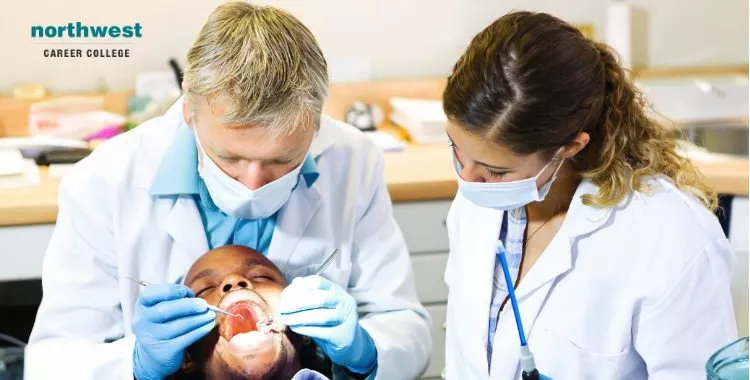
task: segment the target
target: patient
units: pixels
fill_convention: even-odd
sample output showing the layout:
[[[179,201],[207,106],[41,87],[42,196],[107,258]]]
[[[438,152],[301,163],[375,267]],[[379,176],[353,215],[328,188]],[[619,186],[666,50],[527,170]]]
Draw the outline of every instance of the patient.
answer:
[[[263,255],[247,247],[230,245],[211,250],[199,258],[188,271],[184,283],[209,304],[242,316],[238,318],[217,313],[217,328],[188,349],[187,357],[182,369],[175,375],[174,379],[267,379],[271,380],[308,379],[326,379],[311,376],[310,371],[299,371],[305,367],[332,377],[330,360],[320,357],[312,340],[302,337],[283,326],[274,325],[270,330],[259,331],[256,323],[273,315],[281,293],[286,284],[285,278],[276,266]]]

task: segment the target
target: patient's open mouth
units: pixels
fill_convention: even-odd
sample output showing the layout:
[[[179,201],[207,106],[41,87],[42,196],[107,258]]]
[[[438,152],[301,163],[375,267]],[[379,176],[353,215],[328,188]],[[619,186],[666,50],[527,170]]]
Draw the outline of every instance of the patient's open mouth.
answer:
[[[239,315],[235,317],[227,316],[222,321],[219,332],[222,337],[230,343],[230,345],[236,349],[244,351],[256,351],[271,346],[277,333],[283,331],[275,325],[266,309],[259,303],[251,299],[244,298],[237,300],[224,309],[231,313]]]
[[[222,331],[222,335],[225,339],[230,340],[235,336],[242,333],[246,333],[254,331],[258,331],[258,322],[266,319],[266,314],[261,306],[254,302],[245,300],[234,303],[227,308],[228,312],[239,315],[236,317],[227,316],[224,320]]]

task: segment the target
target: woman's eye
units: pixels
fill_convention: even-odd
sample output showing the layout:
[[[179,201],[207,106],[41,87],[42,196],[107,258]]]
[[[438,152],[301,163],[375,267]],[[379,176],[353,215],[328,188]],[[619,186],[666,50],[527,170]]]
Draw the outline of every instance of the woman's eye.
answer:
[[[485,170],[489,178],[494,179],[500,179],[508,172],[495,172],[488,169]]]
[[[196,292],[196,297],[198,297],[202,294],[206,292],[215,288],[215,286],[210,286],[200,290],[197,294]]]

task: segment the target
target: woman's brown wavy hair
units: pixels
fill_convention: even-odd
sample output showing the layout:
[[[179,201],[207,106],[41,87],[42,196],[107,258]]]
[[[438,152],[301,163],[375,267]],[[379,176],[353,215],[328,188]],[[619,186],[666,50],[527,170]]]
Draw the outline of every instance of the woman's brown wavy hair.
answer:
[[[469,47],[455,65],[443,95],[443,107],[450,120],[469,132],[504,145],[520,156],[541,151],[549,160],[560,147],[572,142],[580,132],[587,132],[591,137],[588,145],[571,160],[574,171],[599,187],[598,194],[583,197],[584,204],[604,207],[616,205],[631,192],[645,190],[647,177],[662,175],[667,177],[679,188],[693,194],[712,210],[717,208],[716,194],[704,183],[700,174],[690,161],[677,153],[678,138],[674,132],[647,116],[648,104],[619,63],[617,55],[605,44],[586,39],[579,30],[565,22],[548,14],[521,11],[510,13],[498,19],[473,38]]]

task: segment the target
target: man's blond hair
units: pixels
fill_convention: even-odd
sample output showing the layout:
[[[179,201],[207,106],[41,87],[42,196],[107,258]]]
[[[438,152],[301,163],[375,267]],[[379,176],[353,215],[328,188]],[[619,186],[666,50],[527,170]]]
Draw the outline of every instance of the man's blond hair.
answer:
[[[295,17],[280,9],[237,1],[222,4],[211,14],[188,53],[183,82],[183,89],[186,101],[194,115],[199,104],[204,100],[211,104],[218,97],[228,106],[222,123],[233,125],[262,125],[276,132],[290,132],[299,127],[317,126],[328,89],[327,63],[312,33]]]

